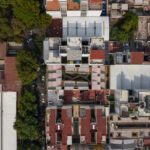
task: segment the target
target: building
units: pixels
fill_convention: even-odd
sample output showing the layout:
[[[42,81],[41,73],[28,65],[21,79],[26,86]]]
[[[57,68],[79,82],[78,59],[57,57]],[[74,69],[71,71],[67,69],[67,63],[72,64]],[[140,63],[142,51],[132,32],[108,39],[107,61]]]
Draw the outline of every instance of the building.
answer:
[[[110,133],[110,139],[134,139],[134,143],[136,143],[137,147],[143,147],[144,143],[143,144],[144,139],[145,139],[149,138],[150,134],[150,130],[149,129],[150,125],[150,121],[149,117],[121,117],[117,115],[112,115],[114,116],[111,116],[109,121]]]
[[[20,93],[21,89],[21,80],[20,80],[17,72],[16,63],[17,63],[16,60],[16,56],[15,56],[17,51],[19,50],[17,49],[22,49],[22,47],[19,43],[19,45],[14,43],[0,43],[0,59],[1,57],[0,64],[0,83],[3,84],[3,90],[6,91],[13,91],[18,92],[18,94]]]
[[[80,16],[100,16],[102,11],[102,1],[94,0],[83,0],[79,1],[69,0],[46,0],[45,6],[46,10],[46,13],[50,15],[54,18],[61,18],[67,16],[73,16],[71,17]]]
[[[72,106],[70,105],[66,106],[62,106],[62,107],[57,109],[57,107],[55,106],[48,107],[46,111],[46,138],[47,148],[48,150],[61,148],[59,149],[67,150],[68,146],[71,148],[78,144],[80,144],[78,148],[88,147],[89,145],[104,144],[106,143],[106,130],[107,124],[106,126],[105,110],[99,106],[96,106],[80,105],[77,104]]]
[[[63,17],[63,39],[66,39],[68,37],[82,37],[83,41],[88,40],[93,37],[99,37],[104,39],[104,41],[108,41],[109,39],[109,17],[105,16],[101,17],[91,16],[93,17]]]
[[[48,38],[44,40],[44,48],[43,53],[45,64],[104,64],[105,62],[105,43],[103,39],[104,38],[91,38],[90,40],[84,41],[83,40],[81,37],[69,37],[64,41],[60,39],[62,38]]]
[[[100,65],[88,65],[84,64],[86,65],[47,65],[47,89],[50,90],[71,90],[75,89],[82,90],[87,90],[91,89],[95,90],[106,89],[108,80],[108,75],[107,77],[108,71],[108,66]]]
[[[150,66],[148,65],[113,65],[115,66],[110,66],[110,89],[150,89]]]
[[[74,89],[76,90],[49,90],[48,93],[48,106],[62,106],[64,104],[91,104],[91,105],[95,104],[104,106],[105,105],[107,106],[109,103],[109,98],[108,98],[113,91],[111,90],[105,90],[107,89],[99,90],[80,90]]]
[[[16,119],[16,109],[17,93],[15,92],[6,91],[2,91],[2,85],[0,85],[0,129],[1,127],[0,134],[0,149],[3,150],[17,150],[17,133],[15,129],[14,128],[14,123]]]

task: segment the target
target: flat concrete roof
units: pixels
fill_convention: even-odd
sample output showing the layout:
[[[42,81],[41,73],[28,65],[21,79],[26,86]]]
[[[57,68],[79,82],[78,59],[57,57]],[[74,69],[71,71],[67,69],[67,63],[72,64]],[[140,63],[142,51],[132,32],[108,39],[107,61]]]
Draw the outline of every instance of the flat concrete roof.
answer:
[[[113,65],[115,66],[110,66],[110,89],[150,89],[150,66],[148,65]]]
[[[15,129],[13,128],[15,120],[16,120],[16,102],[17,96],[16,92],[2,92],[2,100],[1,98],[2,102],[2,114],[1,112],[2,116],[1,115],[2,119],[2,125],[1,123],[2,129],[2,150],[17,150],[17,133]]]

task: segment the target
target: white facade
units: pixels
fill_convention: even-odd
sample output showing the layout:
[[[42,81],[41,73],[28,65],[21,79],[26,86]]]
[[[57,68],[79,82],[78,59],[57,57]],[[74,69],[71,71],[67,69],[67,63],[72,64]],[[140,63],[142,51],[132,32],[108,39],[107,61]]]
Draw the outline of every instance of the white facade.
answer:
[[[17,97],[16,92],[4,92],[0,91],[0,98],[1,106],[0,104],[1,111],[0,116],[1,114],[1,119],[0,124],[1,130],[0,141],[1,139],[0,148],[2,150],[17,150],[17,133],[13,126],[16,119],[16,101]]]
[[[110,89],[150,89],[150,66],[148,65],[113,65],[115,66],[110,66]]]

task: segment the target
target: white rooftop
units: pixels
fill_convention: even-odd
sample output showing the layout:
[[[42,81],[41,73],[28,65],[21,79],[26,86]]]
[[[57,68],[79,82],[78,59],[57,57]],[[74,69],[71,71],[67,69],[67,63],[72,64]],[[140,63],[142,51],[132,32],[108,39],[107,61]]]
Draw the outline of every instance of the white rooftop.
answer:
[[[87,40],[92,37],[100,37],[104,38],[105,41],[108,41],[109,39],[109,17],[63,17],[63,38],[66,39],[68,37],[81,37],[84,39],[82,40]]]
[[[113,65],[115,66],[110,66],[110,89],[150,89],[150,66],[148,65]]]
[[[15,120],[16,120],[16,98],[17,100],[16,92],[1,92],[2,96],[2,100],[1,98],[2,103],[1,108],[2,106],[2,111],[1,116],[2,120],[1,125],[2,132],[1,136],[2,140],[2,150],[17,150],[17,134],[15,129],[13,128]]]

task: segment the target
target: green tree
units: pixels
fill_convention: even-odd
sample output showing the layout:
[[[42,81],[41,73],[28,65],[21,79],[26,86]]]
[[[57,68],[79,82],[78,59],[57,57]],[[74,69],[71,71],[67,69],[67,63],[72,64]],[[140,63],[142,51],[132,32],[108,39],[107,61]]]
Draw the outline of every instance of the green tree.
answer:
[[[31,29],[38,31],[38,34],[40,35],[46,33],[44,32],[39,32],[40,30],[45,31],[46,27],[47,27],[50,25],[51,21],[51,17],[44,12],[43,13],[40,9],[40,5],[38,0],[14,0],[9,1],[7,0],[1,0],[0,3],[0,39],[3,40],[13,40],[18,41],[18,40],[22,41],[26,35]]]
[[[137,29],[138,23],[138,17],[135,13],[128,11],[130,12],[128,12],[114,25],[116,26],[111,29],[111,39],[114,40],[120,41],[122,42],[126,42],[132,38],[135,30]]]
[[[19,140],[25,140],[32,141],[37,140],[40,136],[40,131],[37,115],[36,116],[38,108],[36,102],[36,98],[31,92],[27,91],[26,90],[22,96],[19,101],[18,108],[17,118],[14,126],[17,131],[17,135]]]
[[[32,52],[29,52],[24,50],[20,52],[17,55],[17,70],[20,78],[24,86],[25,85],[30,84],[31,82],[37,78],[38,74],[38,72],[37,71],[39,66],[37,62],[36,58],[33,57],[31,53]]]

